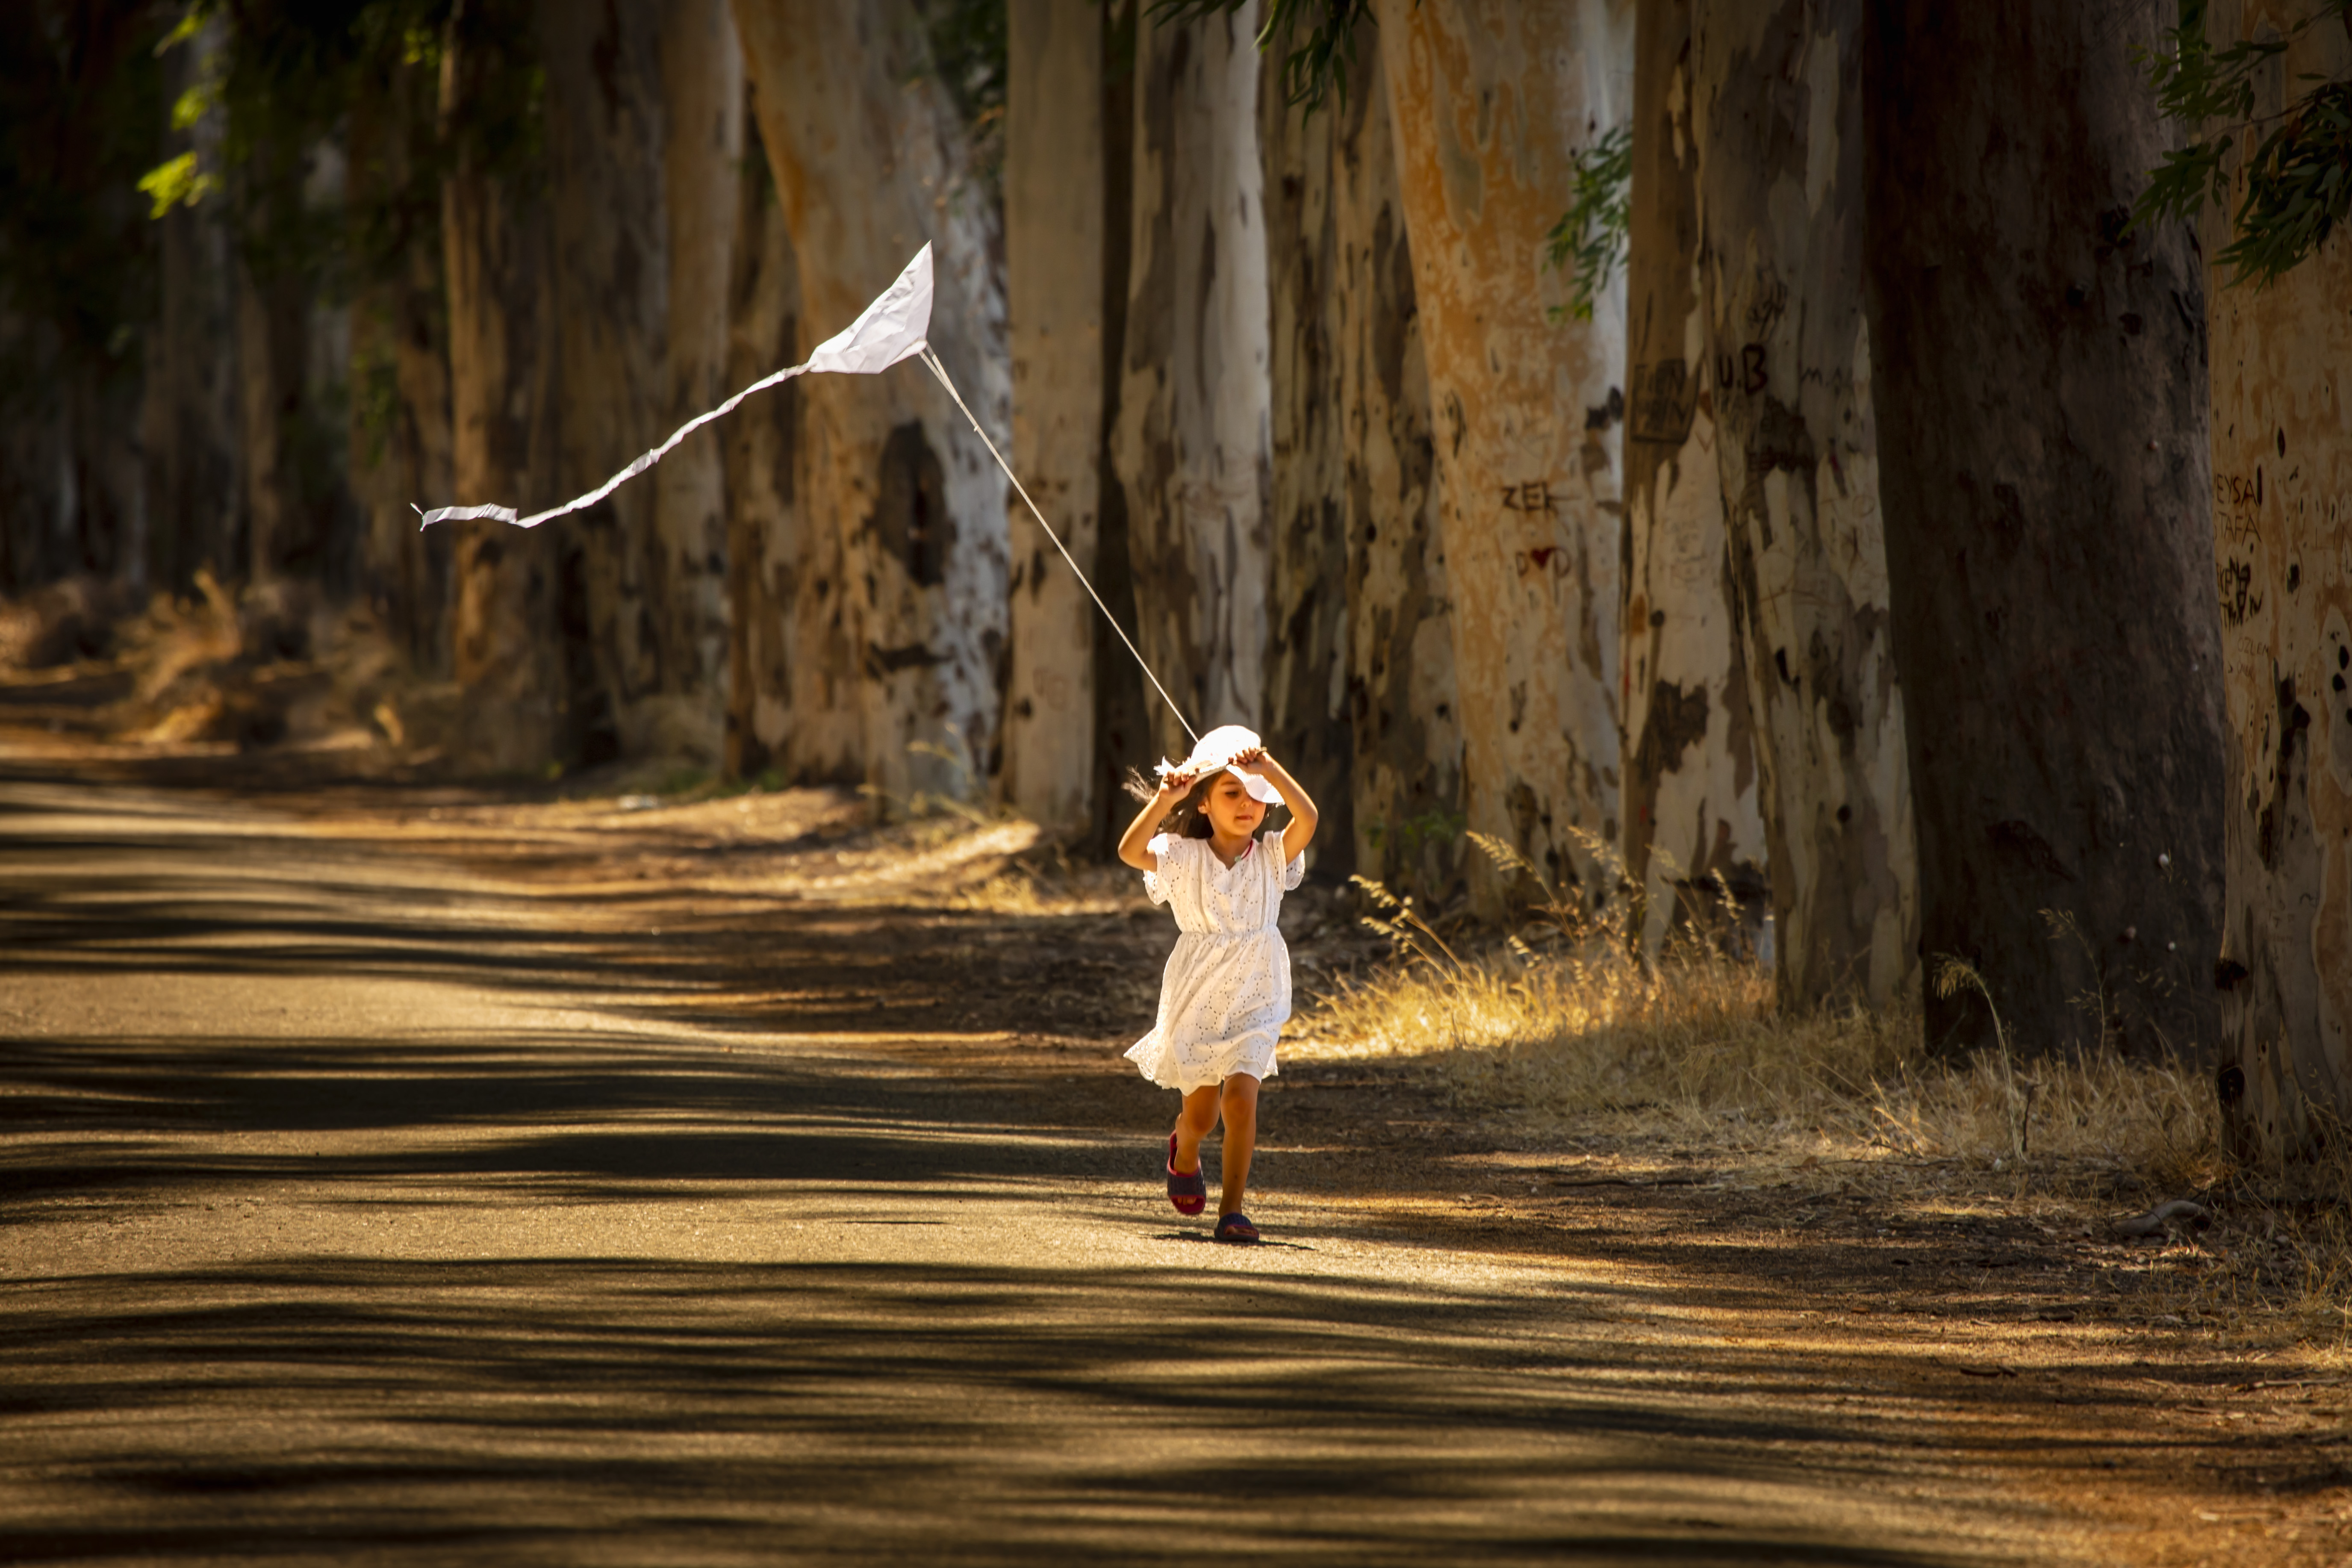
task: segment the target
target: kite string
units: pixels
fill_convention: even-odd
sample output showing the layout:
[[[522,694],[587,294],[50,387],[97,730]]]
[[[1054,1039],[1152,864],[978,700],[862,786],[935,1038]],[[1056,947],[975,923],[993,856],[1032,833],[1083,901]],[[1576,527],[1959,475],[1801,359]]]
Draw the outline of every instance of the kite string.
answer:
[[[1015,474],[961,395],[935,353],[926,344],[919,355],[962,412],[1038,524],[1044,530],[1163,700],[1195,743],[1200,738],[1179,705],[1171,698],[1066,546],[1034,504]]]

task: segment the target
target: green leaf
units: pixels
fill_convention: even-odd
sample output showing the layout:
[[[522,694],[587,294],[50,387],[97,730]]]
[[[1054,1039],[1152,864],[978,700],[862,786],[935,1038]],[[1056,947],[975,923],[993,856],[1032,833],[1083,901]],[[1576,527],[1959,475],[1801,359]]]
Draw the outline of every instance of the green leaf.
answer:
[[[197,153],[192,150],[152,168],[137,182],[137,188],[152,198],[151,218],[159,220],[178,205],[194,206],[216,190],[219,183],[215,175],[200,169]]]
[[[1570,304],[1553,315],[1591,321],[1596,302],[1627,253],[1630,231],[1631,170],[1633,141],[1630,126],[1611,127],[1595,143],[1572,156],[1577,184],[1571,205],[1546,236],[1548,265],[1570,271],[1572,295]]]

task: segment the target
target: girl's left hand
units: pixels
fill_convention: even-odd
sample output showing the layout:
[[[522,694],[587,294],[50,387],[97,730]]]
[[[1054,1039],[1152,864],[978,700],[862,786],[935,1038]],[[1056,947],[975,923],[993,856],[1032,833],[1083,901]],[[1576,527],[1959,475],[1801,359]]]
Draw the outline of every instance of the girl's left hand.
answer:
[[[1262,748],[1252,748],[1234,755],[1229,764],[1255,773],[1262,773],[1267,752]]]

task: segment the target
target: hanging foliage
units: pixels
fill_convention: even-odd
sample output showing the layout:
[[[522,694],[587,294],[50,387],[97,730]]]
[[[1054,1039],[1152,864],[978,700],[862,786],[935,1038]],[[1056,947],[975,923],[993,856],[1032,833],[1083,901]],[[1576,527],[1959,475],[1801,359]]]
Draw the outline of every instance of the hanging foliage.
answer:
[[[2261,80],[2301,37],[2323,22],[2352,26],[2352,0],[2320,0],[2312,13],[2275,37],[2244,39],[2217,51],[2207,38],[2205,0],[2183,0],[2180,21],[2157,50],[2138,52],[2166,116],[2188,128],[2188,144],[2168,153],[2134,206],[2133,223],[2143,227],[2160,219],[2191,217],[2207,204],[2225,201],[2232,171],[2230,155],[2242,141],[2260,136],[2243,166],[2244,193],[2231,219],[2231,239],[2216,259],[2231,272],[2231,283],[2267,286],[2312,254],[2352,209],[2352,81],[2319,79],[2272,116],[2254,114]]]

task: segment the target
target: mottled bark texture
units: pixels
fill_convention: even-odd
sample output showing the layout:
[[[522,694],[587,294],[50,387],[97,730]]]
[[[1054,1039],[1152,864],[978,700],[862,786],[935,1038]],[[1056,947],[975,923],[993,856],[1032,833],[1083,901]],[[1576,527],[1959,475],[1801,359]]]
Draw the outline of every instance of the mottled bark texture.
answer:
[[[786,767],[794,715],[792,706],[796,654],[793,615],[808,526],[798,505],[802,381],[796,379],[751,400],[726,421],[722,436],[729,505],[728,575],[731,622],[726,767],[732,777],[751,778]],[[796,260],[764,152],[751,136],[737,181],[737,239],[731,261],[728,384],[739,388],[804,358],[799,328],[800,286]]]
[[[1465,751],[1465,808],[1470,826],[1506,838],[1528,855],[1556,886],[1597,896],[1607,880],[1594,853],[1615,843],[1619,811],[1618,634],[1624,305],[1622,279],[1611,282],[1590,321],[1551,319],[1569,296],[1569,279],[1545,264],[1545,236],[1574,201],[1573,157],[1630,112],[1633,6],[1607,0],[1468,0],[1446,5],[1389,0],[1379,25],[1435,416],[1438,484]],[[1510,889],[1480,862],[1472,887],[1480,909],[1499,913]]]
[[[1014,471],[1080,567],[1092,574],[1097,552],[1104,373],[1102,8],[1091,0],[1010,0],[1003,194]],[[1006,802],[1061,840],[1074,839],[1092,826],[1095,792],[1095,606],[1071,568],[1016,498],[1008,495],[1010,678],[1005,695],[1003,793]]]
[[[995,740],[1005,642],[1006,528],[1003,476],[945,393],[917,365],[878,375],[808,377],[803,394],[806,448],[802,508],[812,532],[793,616],[799,641],[788,771],[799,776],[866,778],[887,793],[977,794]],[[924,34],[908,0],[879,0],[855,7],[739,0],[736,7],[762,135],[799,262],[804,336],[820,341],[846,326],[927,240],[934,242],[938,288],[929,342],[1001,447],[1009,440],[1003,299],[994,206],[970,176],[964,130],[927,66]]]
[[[1462,754],[1444,566],[1438,537],[1429,381],[1415,300],[1413,268],[1400,199],[1386,83],[1376,49],[1366,49],[1351,71],[1347,100],[1322,111],[1332,119],[1331,212],[1336,272],[1325,289],[1337,369],[1348,617],[1345,718],[1351,746],[1349,775],[1356,868],[1398,890],[1436,900],[1454,891],[1460,868]]]
[[[447,300],[455,495],[495,499],[525,508],[547,503],[555,486],[551,387],[556,360],[548,213],[523,175],[506,165],[496,148],[460,130],[506,100],[530,58],[527,0],[495,0],[458,10],[445,37],[440,101],[451,163],[443,185],[443,237]],[[456,752],[461,763],[488,772],[538,771],[555,758],[568,728],[565,661],[559,643],[557,540],[552,530],[520,531],[495,521],[457,523],[452,664],[465,698]]]
[[[2225,268],[2206,272],[2211,337],[2212,497],[2227,719],[2226,915],[2218,979],[2222,988],[2219,1087],[2229,1147],[2239,1160],[2274,1172],[2316,1157],[2352,1113],[2352,1068],[2346,1032],[2352,1024],[2352,425],[2345,384],[2352,358],[2352,243],[2340,230],[2291,273],[2268,287],[2231,286]],[[2255,115],[2273,118],[2312,74],[2337,81],[2352,74],[2352,46],[2339,29],[2310,30],[2261,83]],[[2208,37],[2218,49],[2250,37],[2279,37],[2306,11],[2268,0],[2222,0],[2207,13]],[[2243,194],[2242,167],[2227,202],[2206,215],[2202,252],[2211,258],[2229,241],[2228,216]]]
[[[358,584],[383,627],[417,671],[446,674],[450,630],[450,567],[453,530],[420,531],[413,506],[442,504],[454,498],[446,325],[442,318],[437,228],[412,221],[395,196],[415,175],[434,128],[436,83],[423,65],[401,65],[382,77],[365,76],[349,110],[350,186],[356,208],[372,216],[354,236],[362,279],[349,307],[352,344],[349,447],[352,491],[363,515]]]
[[[1769,846],[1780,1002],[1791,1010],[1852,1001],[1880,1008],[1917,995],[1919,925],[1908,757],[1890,626],[1869,337],[1863,300],[1863,0],[1694,0],[1693,94],[1702,172],[1702,275],[1707,344],[1697,395],[1714,412],[1729,547],[1727,568],[1760,774],[1759,799]]]
[[[2135,1051],[2210,1049],[2219,1024],[2211,970],[2220,946],[2224,731],[2211,546],[2202,281],[2189,235],[2179,226],[2127,233],[2128,205],[2166,144],[2151,97],[2129,51],[2157,46],[2156,15],[2042,0],[2002,7],[1872,0],[1865,60],[1865,262],[1893,626],[1914,785],[1924,953],[1966,960],[1983,979],[2012,1043],[2029,1052],[2082,1049],[2106,1037]],[[1929,987],[1928,1038],[1945,1049],[1991,1044],[1993,1021],[1981,996]]]
[[[1341,877],[1355,869],[1347,686],[1349,654],[1345,500],[1346,408],[1341,347],[1347,326],[1339,287],[1344,240],[1339,230],[1336,102],[1311,115],[1288,106],[1270,72],[1258,95],[1269,313],[1269,567],[1263,733],[1324,813],[1313,860],[1319,873]]]
[[[745,95],[742,58],[728,0],[670,0],[660,8],[659,62],[663,110],[662,174],[668,267],[665,317],[665,393],[654,440],[718,404],[729,394],[730,271],[740,202]],[[728,498],[722,435],[711,431],[690,437],[653,470],[655,520],[647,589],[659,658],[656,690],[644,705],[648,751],[709,764],[723,760],[730,652]]]
[[[1250,0],[1231,14],[1182,23],[1143,17],[1136,43],[1129,263],[1117,459],[1124,490],[1141,653],[1195,728],[1262,723],[1268,574],[1269,402],[1266,257],[1257,131],[1256,3]],[[1151,731],[1161,752],[1181,758],[1191,748],[1180,722],[1154,700]]]
[[[1641,8],[1636,33],[1627,312],[1628,395],[1621,669],[1624,756],[1622,842],[1626,875],[1643,891],[1643,948],[1653,955],[1678,922],[1725,935],[1727,924],[1759,937],[1768,904],[1766,832],[1760,813],[1746,672],[1728,595],[1722,479],[1717,466],[1717,426],[1706,385],[1706,321],[1699,296],[1699,150],[1693,121],[1692,0],[1658,0]]]

